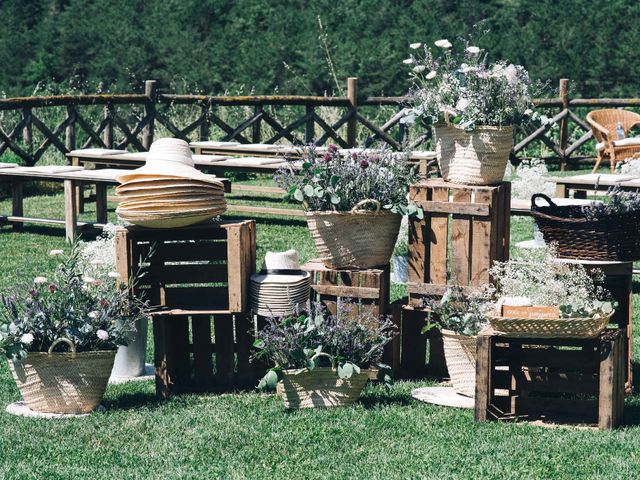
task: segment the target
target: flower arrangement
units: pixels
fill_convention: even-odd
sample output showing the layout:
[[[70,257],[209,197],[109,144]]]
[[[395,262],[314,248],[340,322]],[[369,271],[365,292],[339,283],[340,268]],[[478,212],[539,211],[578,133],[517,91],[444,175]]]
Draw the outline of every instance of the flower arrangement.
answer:
[[[473,336],[489,324],[486,315],[491,306],[485,302],[485,292],[481,291],[465,295],[460,287],[448,286],[440,299],[432,299],[425,302],[427,313],[427,322],[423,330],[423,334],[435,327],[440,327],[464,335]]]
[[[530,200],[532,196],[537,193],[543,193],[551,197],[554,195],[554,183],[546,180],[545,178],[548,174],[548,170],[543,160],[538,158],[532,159],[525,159],[516,167],[511,179],[511,190],[513,198],[525,200]]]
[[[423,119],[426,124],[435,124],[447,121],[458,125],[466,130],[472,130],[477,126],[503,126],[520,124],[533,115],[531,98],[537,90],[524,67],[501,61],[489,64],[487,51],[463,41],[462,50],[456,50],[450,41],[443,39],[435,42],[435,51],[420,43],[414,43],[409,46],[414,52],[403,62],[412,67],[411,74],[413,85],[409,94],[415,98],[414,105],[404,122],[412,123],[417,118]]]
[[[588,205],[582,207],[582,212],[587,219],[594,220],[615,216],[620,217],[640,212],[640,192],[626,191],[622,190],[620,186],[616,185],[607,190],[605,201],[593,201]],[[594,186],[597,192],[598,185]]]
[[[321,157],[313,146],[308,148],[299,175],[286,167],[281,168],[274,176],[276,183],[287,192],[287,198],[302,203],[306,211],[335,211],[340,212],[349,211],[363,200],[369,199],[378,201],[384,210],[402,214],[418,214],[419,208],[407,201],[408,185],[417,181],[418,175],[415,168],[408,164],[406,155],[393,154],[387,151],[374,154],[368,152],[354,153],[343,156],[336,145],[331,144]]]
[[[0,294],[0,352],[13,361],[25,358],[29,352],[46,352],[53,343],[60,338],[66,338],[74,344],[77,352],[104,350],[115,350],[118,346],[127,344],[135,331],[135,321],[145,316],[145,305],[132,296],[129,289],[119,280],[108,276],[102,280],[83,275],[79,249],[76,243],[69,255],[64,258],[51,277],[37,276],[31,283]]]
[[[336,315],[330,315],[322,304],[312,304],[309,313],[303,313],[298,316],[269,319],[265,327],[258,332],[254,345],[256,350],[253,358],[270,362],[275,365],[260,382],[259,388],[275,388],[285,369],[307,369],[313,372],[317,362],[312,359],[316,354],[323,353],[329,354],[336,362],[338,378],[349,378],[355,373],[359,374],[362,368],[379,367],[379,374],[384,381],[390,382],[387,366],[379,363],[382,357],[384,347],[396,333],[396,327],[390,320],[378,317],[370,313],[356,314],[357,305],[343,302],[339,302]]]
[[[561,318],[567,318],[609,314],[614,307],[613,303],[607,300],[608,292],[598,285],[601,276],[594,274],[589,274],[581,264],[563,262],[559,261],[552,247],[521,252],[520,256],[505,262],[496,262],[490,270],[490,274],[494,281],[493,287],[485,292],[486,297],[492,299],[494,310],[506,303],[522,306],[558,306]]]

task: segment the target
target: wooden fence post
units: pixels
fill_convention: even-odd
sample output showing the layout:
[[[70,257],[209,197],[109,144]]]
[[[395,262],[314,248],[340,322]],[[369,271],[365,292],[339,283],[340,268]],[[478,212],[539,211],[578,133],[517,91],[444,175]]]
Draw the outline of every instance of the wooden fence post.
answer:
[[[113,110],[113,106],[110,104],[106,104],[104,107],[104,118],[107,122],[103,132],[103,141],[107,149],[113,148],[114,139],[113,136],[113,120],[112,116]]]
[[[559,140],[560,146],[563,156],[560,160],[560,167],[561,171],[565,171],[567,166],[567,161],[566,152],[568,141],[568,118],[564,117],[560,122],[560,136]],[[564,78],[559,80],[559,94],[563,110],[569,108],[569,80]]]
[[[261,143],[261,124],[263,120],[259,119],[253,123],[252,128],[252,143]],[[254,115],[258,115],[262,113],[263,107],[262,105],[255,105],[254,110]]]
[[[145,80],[145,95],[147,98],[144,108],[145,119],[151,117],[146,126],[144,127],[142,135],[142,144],[147,151],[153,142],[154,134],[154,127],[157,96],[157,80]]]
[[[315,130],[314,111],[314,107],[311,103],[305,106],[306,115],[307,119],[305,123],[305,145],[315,144]]]
[[[200,124],[199,135],[199,141],[207,141],[209,138],[209,104],[205,102],[201,104],[201,115],[203,119],[202,123]]]
[[[357,119],[356,115],[357,111],[357,93],[358,88],[357,83],[357,77],[349,77],[347,80],[347,96],[352,114],[347,123],[347,143],[350,148],[356,147]]]
[[[22,117],[25,123],[23,129],[23,141],[25,146],[25,150],[31,155],[33,150],[32,135],[32,113],[30,108],[22,108]]]
[[[65,145],[68,150],[71,151],[76,149],[76,125],[77,117],[76,110],[74,106],[67,106],[67,115],[70,121],[65,130]]]

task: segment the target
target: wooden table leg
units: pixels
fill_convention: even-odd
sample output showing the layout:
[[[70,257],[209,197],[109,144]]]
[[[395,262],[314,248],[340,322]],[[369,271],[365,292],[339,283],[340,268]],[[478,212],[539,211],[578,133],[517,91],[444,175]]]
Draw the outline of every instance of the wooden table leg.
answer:
[[[12,187],[12,216],[22,217],[24,215],[23,202],[24,198],[23,185],[23,181],[19,179],[15,178],[11,181]],[[23,222],[13,222],[13,231],[22,231],[23,227]]]
[[[75,200],[76,186],[74,180],[64,180],[64,189],[65,211],[65,229],[67,241],[72,242],[74,241],[77,235],[77,204]]]
[[[96,189],[96,217],[97,223],[106,224],[108,220],[107,203],[107,188],[106,184],[102,183],[96,183],[95,187]]]
[[[83,184],[79,181],[74,188],[74,194],[76,205],[76,211],[80,213],[84,213],[84,191]],[[72,157],[70,162],[72,166],[81,166],[79,157]]]
[[[556,187],[555,196],[558,198],[568,198],[569,191],[566,187],[566,185],[557,182]]]

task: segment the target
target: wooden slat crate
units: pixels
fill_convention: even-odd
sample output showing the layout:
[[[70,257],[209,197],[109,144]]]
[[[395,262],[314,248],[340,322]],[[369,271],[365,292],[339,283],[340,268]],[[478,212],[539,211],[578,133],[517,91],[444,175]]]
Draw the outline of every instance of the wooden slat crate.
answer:
[[[400,330],[401,305],[389,305],[390,293],[390,268],[387,264],[384,268],[355,270],[336,270],[327,268],[319,259],[314,259],[305,264],[302,269],[311,273],[311,301],[323,303],[329,312],[335,313],[338,300],[347,299],[358,305],[358,313],[368,312],[378,316],[387,315]],[[383,362],[391,366],[395,374],[399,372],[400,364],[400,338],[398,334],[386,347]]]
[[[625,333],[622,329],[606,330],[596,339],[558,339],[514,338],[494,335],[490,332],[478,335],[475,407],[475,420],[500,420],[519,419],[558,423],[576,423],[596,425],[601,429],[615,428],[622,422],[624,406],[624,374],[626,367],[624,352]]]
[[[425,213],[424,220],[411,219],[409,226],[409,281],[408,288],[411,304],[419,307],[423,297],[441,295],[447,283],[472,288],[489,282],[489,269],[494,261],[505,261],[509,258],[510,200],[510,183],[504,183],[494,186],[471,186],[448,183],[438,179],[428,179],[411,186],[409,198],[422,206]]]
[[[401,348],[399,377],[414,379],[428,377],[442,379],[448,377],[441,332],[436,327],[423,334],[422,331],[426,324],[426,312],[422,310],[413,308],[405,305],[402,309],[401,316],[401,328],[400,332]]]
[[[202,311],[213,313],[232,313],[248,311],[248,289],[250,276],[255,272],[256,246],[255,221],[230,221],[211,222],[183,228],[161,229],[151,229],[134,226],[121,227],[116,231],[117,265],[122,278],[130,278],[131,274],[139,271],[143,274],[135,288],[155,309],[182,311],[196,314]]]
[[[176,229],[149,229],[133,226],[117,228],[116,241],[118,271],[123,279],[129,279],[131,274],[140,271],[142,275],[138,282],[132,286],[138,294],[149,301],[152,309],[156,374],[156,394],[162,397],[184,392],[218,392],[253,387],[264,369],[248,362],[255,333],[255,321],[248,311],[248,287],[251,274],[255,272],[256,246],[254,221],[224,221],[207,223]]]

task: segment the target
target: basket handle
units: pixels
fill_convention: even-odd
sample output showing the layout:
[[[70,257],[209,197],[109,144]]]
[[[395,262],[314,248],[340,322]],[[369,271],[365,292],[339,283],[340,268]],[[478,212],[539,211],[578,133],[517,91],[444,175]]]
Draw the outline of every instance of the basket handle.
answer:
[[[553,207],[557,206],[550,197],[542,193],[535,193],[531,198],[531,211],[535,211],[537,207],[536,200],[540,198],[547,202],[549,206]]]
[[[69,339],[65,337],[60,337],[52,343],[48,350],[48,354],[52,354],[53,350],[58,344],[63,342],[67,344],[70,348],[71,353],[75,355],[76,353],[76,348],[73,342]]]
[[[376,214],[380,212],[381,207],[381,203],[377,200],[373,199],[364,199],[360,201],[351,209],[351,213],[355,213],[358,211],[360,211],[362,206],[370,203],[375,204],[376,208],[375,212]]]
[[[314,361],[319,357],[323,356],[328,358],[331,362],[332,368],[336,369],[334,357],[327,353],[323,352],[318,352],[312,356],[310,360]]]

